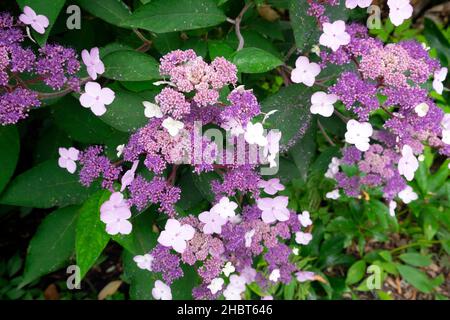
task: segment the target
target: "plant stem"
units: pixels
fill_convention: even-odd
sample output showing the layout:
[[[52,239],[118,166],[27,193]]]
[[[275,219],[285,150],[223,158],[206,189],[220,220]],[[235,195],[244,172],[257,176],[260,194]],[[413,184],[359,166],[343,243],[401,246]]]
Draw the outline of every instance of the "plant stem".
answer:
[[[320,130],[330,145],[335,146],[335,144],[332,140],[328,135],[322,125],[320,121],[318,119],[317,122]]]
[[[236,18],[234,22],[236,35],[239,41],[238,48],[237,46],[237,51],[240,51],[244,46],[244,39],[240,31],[240,24],[245,13],[249,8],[253,6],[253,4],[252,2],[248,2],[243,8],[239,14]]]

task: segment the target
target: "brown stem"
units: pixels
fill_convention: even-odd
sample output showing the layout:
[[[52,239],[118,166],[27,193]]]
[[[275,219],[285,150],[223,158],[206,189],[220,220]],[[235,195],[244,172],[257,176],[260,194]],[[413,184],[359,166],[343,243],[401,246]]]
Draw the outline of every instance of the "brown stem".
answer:
[[[332,140],[328,135],[322,125],[320,121],[318,119],[317,122],[320,130],[330,145],[335,146],[335,144]]]
[[[253,6],[253,4],[252,2],[248,2],[243,8],[235,20],[235,29],[236,35],[239,41],[238,48],[237,46],[237,51],[240,51],[244,46],[244,39],[240,31],[240,24],[245,13],[249,8]]]
[[[173,165],[172,171],[170,175],[167,180],[169,184],[174,185],[175,183],[176,176],[177,170],[179,166],[177,165]]]

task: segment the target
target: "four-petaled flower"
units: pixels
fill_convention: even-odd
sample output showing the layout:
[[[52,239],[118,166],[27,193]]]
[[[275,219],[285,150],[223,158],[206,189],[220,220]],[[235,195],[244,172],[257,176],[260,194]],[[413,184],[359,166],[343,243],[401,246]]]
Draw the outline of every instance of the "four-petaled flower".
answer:
[[[277,221],[281,221],[281,222],[289,220],[290,212],[287,207],[288,203],[288,197],[284,196],[278,196],[274,198],[261,198],[257,200],[257,205],[260,210],[262,210],[262,220],[266,223],[271,223]]]
[[[126,172],[125,173],[122,177],[121,182],[121,187],[120,192],[123,192],[127,186],[129,186],[133,181],[135,177],[135,173],[139,163],[139,160],[135,160],[137,161],[134,161],[131,169]]]
[[[23,10],[23,13],[19,16],[19,20],[25,24],[31,26],[34,30],[40,34],[44,34],[45,33],[45,29],[49,26],[49,22],[48,18],[44,15],[37,15],[35,11],[31,8],[29,6],[25,6]]]
[[[133,258],[139,268],[145,270],[152,271],[152,265],[154,258],[151,254],[146,254],[144,255],[138,255]]]
[[[163,116],[162,112],[159,106],[155,104],[148,101],[143,101],[143,106],[145,107],[144,112],[145,117],[150,118],[162,118]]]
[[[262,147],[266,145],[267,143],[267,139],[264,135],[264,129],[261,123],[252,124],[250,121],[246,126],[244,136],[245,141],[249,144],[255,144]]]
[[[114,192],[116,193],[112,193],[108,201],[104,202],[100,208],[100,220],[106,224],[106,232],[111,235],[122,234],[130,234],[132,230],[132,224],[128,220],[131,216],[130,206],[129,206],[128,202],[124,199],[123,194],[119,192]]]
[[[172,300],[172,295],[170,287],[163,282],[159,280],[157,280],[156,279],[154,288],[152,290],[152,295],[154,299],[159,300]]]
[[[324,92],[320,91],[314,93],[311,97],[311,102],[312,104],[310,108],[310,112],[313,114],[319,114],[325,117],[329,117],[333,114],[334,110],[334,106],[333,105],[338,99],[338,97],[334,94],[328,94]]]
[[[210,212],[218,213],[219,215],[225,219],[234,217],[235,215],[235,210],[236,210],[238,206],[235,202],[231,201],[226,197],[222,197],[217,204],[214,205],[210,210]]]
[[[195,229],[191,226],[187,224],[181,225],[179,221],[174,219],[168,219],[165,226],[165,230],[161,232],[159,236],[157,241],[162,245],[168,247],[172,247],[175,251],[179,253],[183,253],[187,246],[186,242],[192,239],[195,233]]]
[[[179,131],[183,129],[184,127],[184,123],[180,121],[176,120],[171,117],[167,117],[162,123],[162,126],[166,129],[171,136],[174,137],[178,135]]]
[[[389,17],[393,25],[398,26],[402,24],[404,20],[405,20],[411,17],[413,12],[413,8],[411,5],[409,0],[387,0],[387,4],[389,8]]]
[[[345,6],[350,9],[353,9],[357,7],[358,6],[361,8],[366,8],[370,6],[372,2],[372,0],[346,0],[345,2]]]
[[[323,33],[319,39],[319,43],[324,46],[328,47],[332,49],[332,51],[336,51],[340,46],[349,44],[351,38],[349,34],[345,31],[346,27],[345,22],[341,20],[338,20],[332,23],[327,23],[327,22],[323,24]]]
[[[354,144],[358,150],[363,151],[363,152],[368,150],[370,146],[369,142],[371,137],[373,133],[373,129],[370,123],[366,122],[359,122],[353,119],[352,119],[347,122],[347,131],[345,134],[345,140],[347,143]]]
[[[298,244],[307,245],[312,239],[312,234],[310,233],[305,233],[300,231],[295,233],[295,240]]]
[[[269,161],[270,167],[276,167],[277,165],[276,161],[275,160],[276,156],[279,152],[279,142],[281,138],[282,134],[280,131],[276,130],[270,130],[266,137],[267,143],[264,147],[263,152],[264,157]]]
[[[261,179],[258,183],[258,187],[261,188],[263,188],[264,192],[270,195],[274,195],[279,191],[281,191],[285,189],[284,185],[281,184],[279,178],[273,178],[271,179],[266,181]]]
[[[279,269],[275,269],[270,273],[269,278],[269,280],[273,282],[277,282],[281,275],[280,276],[280,271]]]
[[[416,194],[411,186],[406,186],[405,189],[404,189],[398,193],[398,197],[406,204],[407,204],[418,199],[418,195]]]
[[[313,86],[315,81],[315,77],[319,74],[321,70],[319,64],[312,62],[310,63],[308,58],[304,56],[301,56],[296,59],[295,66],[291,73],[291,78],[292,82],[297,83],[302,83],[309,87]]]
[[[110,104],[114,101],[115,97],[115,92],[108,88],[102,88],[99,83],[93,82],[88,82],[85,86],[85,92],[80,97],[80,102],[82,106],[86,108],[90,108],[93,113],[97,116],[101,116],[107,111],[105,106]]]
[[[419,117],[425,117],[427,114],[429,110],[429,105],[427,103],[423,102],[415,106],[414,110]]]
[[[439,94],[442,94],[444,86],[443,87],[443,82],[447,76],[448,70],[446,67],[444,67],[434,72],[434,77],[432,85],[434,90]]]
[[[402,156],[399,161],[398,164],[398,170],[401,175],[405,176],[405,178],[409,181],[413,180],[414,176],[415,173],[419,166],[419,163],[417,159],[414,155],[412,149],[409,145],[404,145],[402,149]]]
[[[86,65],[87,71],[92,80],[96,80],[98,74],[103,74],[105,71],[105,67],[103,63],[100,58],[99,49],[96,47],[90,49],[90,51],[86,50],[86,49],[82,51],[81,55],[84,63]]]
[[[233,273],[235,270],[235,268],[231,262],[230,261],[226,263],[222,270],[222,271],[226,277],[229,277],[231,273]]]
[[[220,234],[222,231],[222,226],[223,226],[227,223],[227,219],[222,217],[217,211],[205,211],[207,212],[202,212],[198,217],[200,221],[204,223],[203,229],[202,229],[205,234],[215,234],[213,233]]]
[[[310,213],[308,211],[304,211],[300,214],[298,214],[298,219],[300,223],[303,227],[307,227],[311,225],[312,225],[312,220],[310,218]]]
[[[76,171],[76,165],[75,161],[77,161],[78,160],[79,152],[76,148],[70,147],[69,149],[63,148],[59,148],[58,153],[59,151],[60,158],[59,156],[58,163],[59,167],[67,169],[68,172],[72,174]]]
[[[212,292],[210,293],[215,294],[221,290],[222,290],[223,284],[224,284],[224,280],[221,278],[216,278],[211,281],[211,283],[206,287]]]

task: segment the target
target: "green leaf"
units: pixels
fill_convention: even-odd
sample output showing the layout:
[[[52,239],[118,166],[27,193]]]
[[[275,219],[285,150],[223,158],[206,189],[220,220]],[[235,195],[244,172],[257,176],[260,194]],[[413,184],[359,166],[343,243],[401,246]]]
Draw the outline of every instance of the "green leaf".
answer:
[[[2,150],[2,154],[0,158],[0,194],[4,188],[7,184],[14,173],[19,156],[20,146],[20,140],[17,128],[14,126],[7,126],[3,127],[0,127],[0,150]]]
[[[73,255],[75,247],[75,228],[78,215],[79,206],[69,206],[55,211],[48,215],[39,226],[29,245],[28,250],[23,278],[21,286],[23,286],[42,276],[60,269],[70,258]]]
[[[304,52],[309,51],[313,45],[317,43],[320,33],[315,17],[306,14],[309,5],[307,0],[291,0],[290,11],[289,9],[290,16],[290,20],[294,34],[296,44],[298,49]]]
[[[217,57],[224,57],[228,59],[234,52],[235,50],[226,43],[224,41],[214,40],[210,40],[209,42],[208,40],[208,45],[209,55],[211,60],[215,59]]]
[[[110,53],[103,58],[103,61],[105,65],[105,70],[104,77],[116,80],[125,81],[143,81],[156,79],[160,78],[159,71],[159,67],[157,61],[149,55],[140,52],[129,50],[122,50]]]
[[[64,6],[66,0],[16,0],[22,10],[25,6],[29,6],[31,8],[35,11],[37,15],[45,15],[49,21],[49,25],[46,29],[44,34],[40,34],[34,31],[33,32],[33,37],[41,47],[45,44],[47,40],[51,30],[60,12]],[[31,31],[33,29],[30,27]]]
[[[130,299],[135,300],[153,300],[151,291],[154,286],[154,283],[158,278],[156,274],[139,268],[136,263],[133,259],[136,254],[130,253],[128,250],[124,250],[122,257],[123,261],[123,276],[126,282],[130,284],[130,289],[129,291]]]
[[[261,49],[251,47],[253,48],[243,48],[242,50],[238,51],[231,57],[231,61],[237,66],[239,72],[246,73],[263,73],[271,70],[282,64],[283,62],[272,54]]]
[[[132,132],[145,125],[148,121],[144,114],[144,108],[142,103],[145,99],[141,98],[140,96],[123,91],[115,91],[115,99],[113,103],[107,107],[107,111],[100,119],[114,128],[120,131],[127,132]]]
[[[110,192],[105,190],[99,190],[87,200],[79,210],[79,217],[76,226],[76,232],[75,247],[77,264],[80,268],[80,275],[82,279],[96,261],[109,241],[110,237],[105,230],[105,224],[100,219],[100,206],[110,197]]]
[[[67,96],[52,107],[52,113],[55,119],[56,125],[60,128],[72,139],[80,142],[92,144],[104,144],[112,139],[124,136],[125,134],[114,129],[103,122],[88,109],[82,107],[77,100],[70,96]]]
[[[226,16],[217,6],[214,0],[155,0],[137,9],[130,17],[123,21],[122,26],[134,28],[139,28],[158,33],[162,33],[196,29],[214,26],[226,21]]]
[[[262,101],[261,106],[262,111],[266,113],[272,110],[279,110],[268,118],[268,123],[273,124],[272,127],[281,131],[282,135],[280,143],[281,147],[290,147],[304,135],[309,127],[311,116],[309,109],[309,105],[310,97],[313,90],[305,86],[296,84],[285,87],[275,94]]]
[[[426,293],[430,293],[433,289],[434,285],[433,281],[423,272],[413,267],[405,265],[397,264],[396,267],[403,279],[422,292]]]
[[[410,265],[417,267],[422,267],[429,266],[432,262],[432,260],[427,256],[417,253],[404,253],[399,256],[400,259],[404,262]]]
[[[211,189],[211,182],[217,179],[220,183],[220,176],[215,172],[205,172],[200,174],[192,173],[192,178],[194,182],[194,184],[203,196],[206,199],[211,202],[213,202],[215,198],[215,196]]]
[[[77,2],[82,8],[90,13],[95,16],[111,24],[119,26],[121,22],[127,19],[131,14],[129,8],[120,0],[77,0]]]
[[[56,206],[64,206],[74,204],[81,204],[96,188],[95,184],[90,188],[83,187],[80,183],[77,174],[70,174],[64,169],[58,167],[56,158],[44,162],[23,173],[14,179],[8,188],[0,198],[0,204],[40,208],[50,208]]]
[[[347,285],[352,285],[358,282],[364,277],[366,270],[366,264],[364,260],[360,260],[356,262],[349,268],[349,269],[347,273],[346,282]]]
[[[424,28],[424,35],[431,48],[435,48],[441,61],[443,65],[448,65],[450,62],[450,42],[434,22],[430,19],[426,18],[424,21],[425,30]]]
[[[290,154],[300,172],[301,178],[306,181],[311,163],[315,156],[316,146],[316,142],[315,142],[317,126],[316,127],[315,117],[314,117],[311,124],[303,137],[300,138],[290,150]]]

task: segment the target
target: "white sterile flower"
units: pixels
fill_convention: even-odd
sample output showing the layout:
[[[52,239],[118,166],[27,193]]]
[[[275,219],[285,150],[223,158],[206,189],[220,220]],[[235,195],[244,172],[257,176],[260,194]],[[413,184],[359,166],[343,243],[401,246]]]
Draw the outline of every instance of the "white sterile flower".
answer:
[[[301,56],[296,59],[295,66],[291,73],[291,78],[292,82],[297,83],[302,83],[309,87],[314,86],[316,76],[320,73],[321,69],[317,63],[312,62],[310,63],[308,58],[304,56]]]
[[[409,181],[413,180],[414,176],[415,173],[419,166],[418,160],[416,158],[413,153],[412,148],[408,145],[404,145],[402,149],[402,156],[399,161],[398,164],[398,170],[401,175],[402,175]]]
[[[245,247],[251,247],[252,239],[255,233],[255,230],[253,229],[245,233],[244,237],[245,239]]]
[[[339,198],[340,198],[340,194],[339,189],[334,189],[336,190],[331,191],[325,194],[326,198],[336,200]]]
[[[224,279],[220,278],[216,278],[211,281],[211,283],[206,287],[212,292],[210,293],[215,294],[221,290],[222,290],[223,285],[224,283]]]
[[[116,147],[117,155],[118,158],[122,155],[124,150],[125,146],[126,145],[122,144],[120,145],[119,145]]]
[[[252,124],[250,121],[246,126],[244,136],[245,141],[249,144],[256,144],[263,147],[267,144],[267,139],[264,135],[264,129],[261,123]]]
[[[86,108],[90,108],[93,113],[97,116],[103,115],[106,111],[106,105],[110,105],[114,101],[115,97],[115,92],[108,88],[102,88],[101,85],[96,82],[87,82],[85,86],[85,92],[81,95],[79,100],[81,105]]]
[[[350,44],[350,35],[345,31],[346,27],[345,22],[341,20],[338,20],[332,23],[323,23],[323,32],[319,39],[319,43],[322,45],[330,48],[335,52],[340,46]]]
[[[446,113],[448,114],[445,114],[441,122],[442,132],[442,141],[446,144],[450,144],[450,113]]]
[[[265,146],[263,151],[264,157],[266,157],[269,163],[271,168],[277,166],[277,162],[275,160],[276,157],[279,152],[279,142],[281,138],[282,134],[280,131],[276,130],[270,130],[266,137],[267,141],[267,143]]]
[[[438,94],[442,94],[444,88],[443,83],[447,75],[448,71],[449,70],[445,67],[444,67],[439,70],[434,72],[434,79],[432,84],[433,88]]]
[[[402,24],[404,20],[405,20],[411,17],[413,12],[413,8],[411,5],[409,0],[387,0],[387,4],[389,8],[389,17],[393,25],[398,26]]]
[[[245,290],[246,281],[244,277],[243,276],[239,276],[234,274],[230,276],[230,282],[226,289],[224,290],[223,294],[226,300],[240,300],[242,299],[241,295]]]
[[[310,213],[307,211],[303,211],[302,213],[297,216],[300,223],[303,227],[307,227],[311,225],[312,225],[312,220],[310,218]]]
[[[264,222],[268,224],[272,223],[276,221],[281,221],[281,222],[289,220],[290,212],[287,207],[288,203],[288,197],[284,196],[278,196],[274,198],[259,198],[256,202],[258,207],[262,212],[261,218]]]
[[[139,160],[135,160],[137,161],[134,161],[131,169],[125,172],[121,179],[121,187],[120,192],[123,192],[127,186],[128,186],[134,181],[135,175],[136,170],[139,164]]]
[[[427,114],[429,110],[429,105],[427,103],[423,102],[415,106],[414,110],[419,117],[425,117]]]
[[[363,151],[363,152],[368,150],[370,146],[369,142],[371,137],[373,133],[373,129],[370,123],[366,122],[359,122],[353,119],[352,119],[347,122],[347,131],[345,134],[345,140],[347,143],[354,144],[358,150]]]
[[[226,120],[221,126],[223,128],[227,131],[230,132],[231,136],[234,137],[240,136],[240,135],[245,133],[245,131],[240,122],[237,120],[233,118],[230,118]]]
[[[333,114],[334,110],[334,106],[333,105],[338,99],[338,97],[334,94],[328,94],[324,92],[320,91],[314,93],[311,97],[311,102],[312,104],[310,108],[310,112],[313,114],[320,114],[320,115],[325,117],[329,117]]]
[[[63,148],[59,148],[58,153],[59,151],[60,158],[59,156],[58,163],[59,167],[64,168],[70,173],[73,174],[76,170],[76,161],[78,160],[79,154],[79,150],[73,147],[68,148],[70,149]]]
[[[276,110],[272,110],[267,113],[264,114],[264,119],[263,117],[262,123],[264,124],[267,119],[273,114],[279,111],[275,109]]]
[[[419,162],[423,162],[425,160],[425,156],[422,154],[420,155],[419,155],[417,159],[418,159]]]
[[[293,248],[292,251],[294,255],[299,255],[299,248]]]
[[[396,202],[393,200],[392,199],[389,203],[389,212],[390,216],[394,217],[395,215],[395,210],[397,206],[397,202]]]
[[[261,188],[263,188],[264,192],[270,195],[274,195],[279,191],[281,191],[285,189],[284,185],[280,183],[280,179],[278,178],[273,178],[267,181],[261,179],[258,183],[258,187]]]
[[[357,7],[358,6],[361,8],[366,8],[370,6],[372,2],[372,0],[346,0],[345,2],[345,6],[350,9],[353,9]]]
[[[431,48],[429,46],[428,47],[426,43],[422,42],[421,44],[424,50],[429,51]]]
[[[183,253],[187,246],[186,242],[190,240],[194,237],[195,229],[191,226],[186,224],[182,226],[179,221],[174,219],[168,219],[165,226],[165,230],[161,232],[157,240],[161,245],[168,247],[172,247],[175,251],[179,253]]]
[[[138,255],[133,258],[139,268],[145,270],[152,271],[152,265],[154,258],[151,254],[146,254],[144,255]]]
[[[180,130],[184,128],[184,123],[180,121],[174,119],[170,117],[168,117],[162,122],[162,126],[167,130],[172,137],[173,137],[177,136]]]
[[[159,280],[157,280],[156,279],[154,288],[152,290],[152,294],[154,299],[159,300],[172,300],[172,295],[170,287],[163,282]]]
[[[223,268],[222,271],[226,277],[229,277],[231,273],[233,273],[235,270],[235,268],[231,262],[227,262]]]
[[[162,112],[159,106],[155,104],[148,101],[143,101],[142,103],[144,107],[145,107],[144,112],[145,117],[150,118],[162,118],[163,116]]]
[[[235,216],[235,211],[238,207],[237,203],[231,201],[226,197],[222,197],[217,204],[214,205],[210,210],[210,212],[214,212],[219,214],[221,217],[226,218],[224,219],[230,218]]]
[[[398,197],[406,204],[407,204],[418,199],[418,195],[416,194],[411,186],[406,186],[404,190],[403,190],[398,193]]]
[[[246,281],[245,277],[241,276],[243,275],[238,275],[234,274],[230,276],[230,285],[237,289],[238,291],[243,292],[245,291]]]
[[[280,270],[278,269],[274,269],[269,276],[269,280],[273,282],[277,282],[281,275],[280,274]]]
[[[320,56],[320,51],[321,53],[320,47],[317,45],[313,45],[310,51],[318,56]]]
[[[230,217],[228,221],[233,224],[240,224],[238,223],[242,222],[242,216],[239,214],[234,215],[236,216]]]
[[[218,212],[208,211],[204,212],[202,212],[199,216],[199,220],[204,223],[203,229],[202,229],[205,234],[220,234],[222,230],[222,226],[223,226],[227,223],[227,219],[222,217]]]
[[[305,233],[300,231],[295,233],[295,240],[298,244],[307,245],[312,239],[312,234],[310,233]]]
[[[331,160],[330,164],[328,165],[328,169],[326,173],[325,172],[325,177],[332,179],[334,179],[335,175],[339,172],[340,161],[337,157],[333,157]]]

